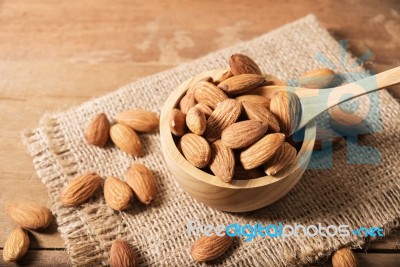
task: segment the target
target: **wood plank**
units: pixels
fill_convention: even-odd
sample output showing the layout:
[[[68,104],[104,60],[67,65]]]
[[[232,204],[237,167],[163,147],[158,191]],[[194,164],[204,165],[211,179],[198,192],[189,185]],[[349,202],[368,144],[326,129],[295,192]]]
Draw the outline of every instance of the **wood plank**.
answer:
[[[19,266],[34,267],[63,267],[70,266],[68,256],[65,251],[51,250],[29,250],[25,256],[16,263],[8,263],[4,262],[2,258],[3,254],[3,250],[0,250],[0,266],[5,267]]]

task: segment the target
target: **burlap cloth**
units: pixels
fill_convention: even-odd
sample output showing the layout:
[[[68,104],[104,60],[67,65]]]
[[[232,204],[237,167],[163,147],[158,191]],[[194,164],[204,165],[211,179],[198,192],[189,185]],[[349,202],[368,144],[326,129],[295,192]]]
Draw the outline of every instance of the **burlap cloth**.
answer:
[[[140,135],[144,145],[145,157],[133,158],[110,145],[105,150],[88,145],[84,139],[84,130],[91,118],[99,112],[104,112],[111,118],[120,111],[132,108],[144,108],[158,112],[171,91],[182,82],[192,76],[205,70],[227,66],[227,57],[234,52],[242,52],[255,59],[264,71],[285,79],[298,76],[305,71],[325,66],[323,62],[316,59],[316,55],[323,55],[338,72],[352,74],[344,76],[344,83],[362,78],[367,75],[349,54],[343,55],[337,42],[319,25],[314,16],[308,16],[300,20],[257,38],[211,54],[194,61],[143,79],[123,87],[116,91],[60,113],[45,115],[37,129],[26,132],[24,136],[39,177],[46,186],[53,202],[52,211],[56,216],[58,225],[72,264],[78,266],[106,266],[112,241],[117,238],[124,238],[134,247],[141,266],[192,266],[197,264],[191,258],[189,248],[195,237],[187,237],[187,223],[191,218],[201,224],[228,225],[235,222],[254,224],[260,221],[264,224],[282,222],[286,224],[347,224],[352,227],[369,226],[383,226],[387,234],[391,228],[399,226],[400,210],[399,154],[400,134],[400,109],[398,104],[385,90],[379,93],[380,112],[368,121],[371,125],[380,122],[383,129],[364,138],[363,144],[379,149],[381,158],[379,163],[364,165],[346,164],[346,142],[342,142],[333,154],[333,168],[307,170],[301,180],[288,195],[273,205],[253,213],[237,214],[226,213],[211,209],[193,199],[180,189],[169,173],[160,150],[160,142],[158,133]],[[158,196],[150,206],[144,206],[136,203],[126,212],[116,212],[107,207],[100,191],[91,201],[77,208],[65,208],[61,206],[58,197],[61,188],[78,174],[89,171],[96,171],[103,177],[112,175],[122,178],[126,169],[133,161],[145,163],[155,173],[158,183]],[[342,246],[364,244],[364,237],[313,237],[281,238],[259,237],[250,242],[244,242],[244,238],[238,238],[226,256],[213,262],[217,266],[280,266],[305,264],[323,260],[333,251]],[[320,163],[314,160],[314,167]],[[325,123],[323,117],[319,122]]]

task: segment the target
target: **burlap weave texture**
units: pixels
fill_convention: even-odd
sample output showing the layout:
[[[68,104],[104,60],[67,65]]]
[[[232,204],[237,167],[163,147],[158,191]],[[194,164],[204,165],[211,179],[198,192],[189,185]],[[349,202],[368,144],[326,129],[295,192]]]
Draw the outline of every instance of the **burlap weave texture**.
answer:
[[[45,115],[37,129],[26,131],[24,138],[31,154],[39,177],[46,186],[53,203],[52,210],[55,215],[73,266],[92,266],[107,265],[108,252],[113,240],[120,238],[128,241],[135,249],[141,266],[195,266],[188,250],[195,237],[188,237],[187,224],[190,219],[196,220],[199,224],[226,225],[236,222],[243,224],[255,224],[260,221],[264,224],[282,222],[288,224],[347,224],[351,226],[384,226],[386,231],[399,226],[400,210],[399,152],[400,136],[400,106],[385,90],[379,93],[379,112],[367,122],[372,125],[381,122],[381,130],[363,139],[363,144],[380,150],[380,160],[378,164],[362,165],[347,164],[346,159],[346,142],[342,142],[333,154],[333,168],[307,170],[298,185],[285,197],[273,205],[253,213],[233,214],[213,210],[194,200],[181,190],[170,175],[161,154],[158,133],[141,135],[145,153],[144,157],[135,159],[112,146],[102,149],[88,145],[84,138],[85,127],[96,113],[105,112],[110,119],[117,113],[128,108],[143,108],[158,112],[171,91],[183,81],[203,71],[226,66],[229,55],[234,52],[241,52],[255,59],[262,69],[283,79],[295,78],[305,71],[326,66],[315,57],[321,53],[339,73],[352,73],[343,77],[346,83],[363,78],[367,75],[349,54],[343,62],[339,44],[319,25],[314,16],[308,16],[300,20],[257,38],[211,54],[197,60],[140,80],[111,93],[60,113]],[[126,212],[116,212],[107,207],[100,189],[91,201],[77,208],[63,208],[58,199],[61,188],[78,174],[94,170],[104,178],[111,175],[123,178],[123,173],[133,161],[146,164],[155,174],[158,184],[158,196],[149,207],[135,203]],[[259,237],[250,242],[244,242],[243,238],[237,239],[225,257],[213,262],[217,266],[284,266],[310,263],[321,259],[343,245],[361,245],[365,240],[361,237],[319,237],[265,238]],[[326,116],[320,116],[318,125],[327,125]],[[324,165],[318,161],[313,162],[314,166]],[[364,101],[359,101],[362,110]]]

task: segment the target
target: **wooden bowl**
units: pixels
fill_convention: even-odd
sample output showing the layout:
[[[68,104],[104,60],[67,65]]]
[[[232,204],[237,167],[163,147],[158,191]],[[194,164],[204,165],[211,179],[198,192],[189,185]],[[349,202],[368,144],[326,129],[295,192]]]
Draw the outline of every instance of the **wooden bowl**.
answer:
[[[213,208],[224,211],[235,212],[242,212],[255,210],[266,206],[278,200],[284,196],[297,184],[304,172],[309,162],[316,136],[316,129],[315,124],[313,121],[305,127],[304,138],[302,146],[297,156],[296,161],[290,168],[277,176],[263,176],[255,179],[241,180],[234,180],[230,183],[224,183],[217,177],[191,165],[180,152],[175,143],[169,127],[169,118],[172,109],[176,107],[190,85],[206,77],[211,77],[216,81],[225,70],[214,70],[205,72],[183,83],[172,92],[162,108],[160,119],[160,131],[162,151],[168,167],[174,178],[183,189],[187,193],[199,201]],[[256,91],[258,95],[271,95],[271,89],[265,87]]]

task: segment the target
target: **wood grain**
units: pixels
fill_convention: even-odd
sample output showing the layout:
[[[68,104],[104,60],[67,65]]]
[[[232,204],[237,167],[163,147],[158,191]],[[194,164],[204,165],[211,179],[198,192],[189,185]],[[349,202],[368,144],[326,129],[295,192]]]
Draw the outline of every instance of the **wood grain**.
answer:
[[[45,188],[36,176],[30,158],[20,141],[20,133],[23,129],[34,127],[43,113],[66,108],[111,91],[137,79],[198,57],[211,51],[250,39],[310,13],[315,13],[319,20],[336,38],[349,40],[351,51],[358,57],[370,49],[374,56],[366,62],[366,66],[380,72],[400,65],[400,56],[398,49],[400,42],[400,1],[349,0],[341,1],[328,0],[284,1],[208,1],[150,0],[146,1],[104,0],[59,1],[47,0],[1,0],[0,5],[0,105],[1,109],[0,162],[0,240],[3,241],[15,225],[4,215],[4,203],[8,200],[27,200],[50,206]],[[32,247],[53,248],[63,248],[63,242],[55,230],[37,235],[37,242],[33,242]],[[63,251],[39,251],[35,262],[51,258],[54,253],[67,258]],[[221,16],[223,10],[230,11]]]

